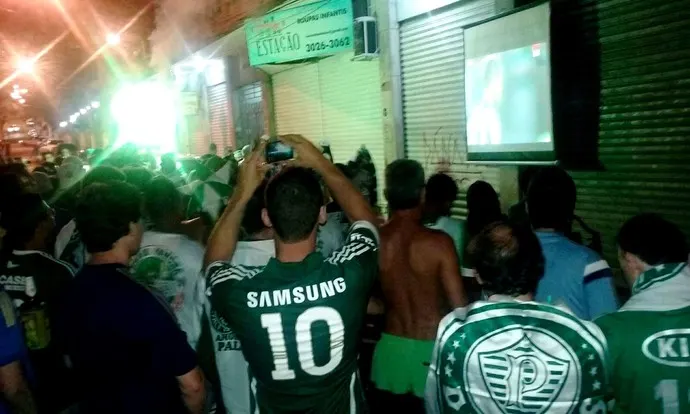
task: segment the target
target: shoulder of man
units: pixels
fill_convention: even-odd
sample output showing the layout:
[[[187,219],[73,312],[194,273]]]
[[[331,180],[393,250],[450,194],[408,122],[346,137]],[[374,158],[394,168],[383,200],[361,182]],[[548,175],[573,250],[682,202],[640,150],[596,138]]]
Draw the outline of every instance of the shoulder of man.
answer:
[[[235,265],[230,262],[224,261],[218,261],[210,264],[205,270],[205,276],[207,289],[207,293],[212,293],[212,291],[222,285],[236,283],[250,280],[260,273],[265,269],[265,266],[253,266]]]
[[[353,223],[346,237],[344,246],[331,254],[325,261],[333,265],[342,265],[362,257],[369,256],[373,253],[378,251],[380,240],[378,230],[374,224],[366,221],[360,221]]]
[[[26,259],[32,261],[34,265],[36,265],[44,269],[49,273],[51,277],[56,276],[73,278],[76,273],[72,265],[65,261],[58,259],[47,253],[39,251],[33,251],[26,255]],[[17,252],[13,255],[21,260],[21,256],[17,256]]]

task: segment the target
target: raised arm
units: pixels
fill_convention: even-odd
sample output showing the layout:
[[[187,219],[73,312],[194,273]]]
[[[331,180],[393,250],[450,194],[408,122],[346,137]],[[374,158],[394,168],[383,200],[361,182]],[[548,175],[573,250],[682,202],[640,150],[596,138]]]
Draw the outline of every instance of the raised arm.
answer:
[[[278,138],[293,148],[297,154],[300,165],[313,169],[321,175],[329,189],[330,193],[342,208],[350,222],[365,221],[376,225],[376,216],[368,202],[344,174],[332,163],[309,141],[305,138],[299,135],[285,135]]]
[[[462,277],[459,270],[460,269],[455,246],[450,238],[444,234],[439,238],[440,240],[436,247],[438,253],[440,258],[440,267],[441,280],[448,303],[452,309],[468,305],[467,295],[464,286]]]
[[[254,151],[243,163],[239,170],[238,184],[225,210],[214,227],[208,241],[204,259],[204,269],[213,262],[229,260],[234,253],[240,234],[241,223],[246,206],[256,190],[260,185],[264,178],[266,170],[264,159],[265,141],[261,142]]]

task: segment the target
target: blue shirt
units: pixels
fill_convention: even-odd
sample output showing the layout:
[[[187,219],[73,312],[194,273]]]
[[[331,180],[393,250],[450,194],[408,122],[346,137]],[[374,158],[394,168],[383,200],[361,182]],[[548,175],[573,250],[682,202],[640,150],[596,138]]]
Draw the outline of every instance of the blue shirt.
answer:
[[[118,265],[86,265],[77,275],[73,285],[68,292],[60,313],[59,322],[65,335],[64,341],[78,379],[84,413],[171,413],[176,414],[185,412],[176,377],[184,375],[196,367],[195,353],[187,343],[186,335],[179,328],[172,312],[164,301],[130,278],[125,267]]]
[[[608,263],[592,250],[572,241],[562,234],[550,232],[536,232],[542,247],[546,262],[544,275],[538,286],[536,297],[536,301],[554,304],[565,304],[579,319],[592,320],[604,314],[616,311],[618,306],[612,280],[612,273]]]
[[[15,312],[11,299],[4,290],[0,289],[0,367],[8,365],[17,361],[22,362],[25,375],[29,373],[28,360],[28,353],[24,343],[20,322]],[[9,414],[10,412],[1,395],[0,396],[0,414]],[[30,382],[30,377],[25,379]]]

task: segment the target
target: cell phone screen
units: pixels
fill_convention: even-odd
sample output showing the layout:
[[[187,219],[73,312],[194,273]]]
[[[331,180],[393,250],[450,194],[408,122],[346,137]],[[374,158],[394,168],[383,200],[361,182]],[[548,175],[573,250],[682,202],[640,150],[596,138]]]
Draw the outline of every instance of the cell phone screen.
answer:
[[[292,147],[279,141],[274,141],[269,143],[266,147],[266,155],[265,155],[267,163],[274,163],[289,160],[294,158],[294,152]]]

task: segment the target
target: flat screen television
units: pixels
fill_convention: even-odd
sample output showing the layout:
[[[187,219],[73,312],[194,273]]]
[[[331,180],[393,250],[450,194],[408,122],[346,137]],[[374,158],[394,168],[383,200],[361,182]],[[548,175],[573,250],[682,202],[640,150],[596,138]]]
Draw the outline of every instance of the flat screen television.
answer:
[[[525,163],[551,163],[556,161],[552,108],[551,53],[550,30],[550,3],[543,3],[535,6],[465,28],[465,97],[468,161],[484,162]]]

